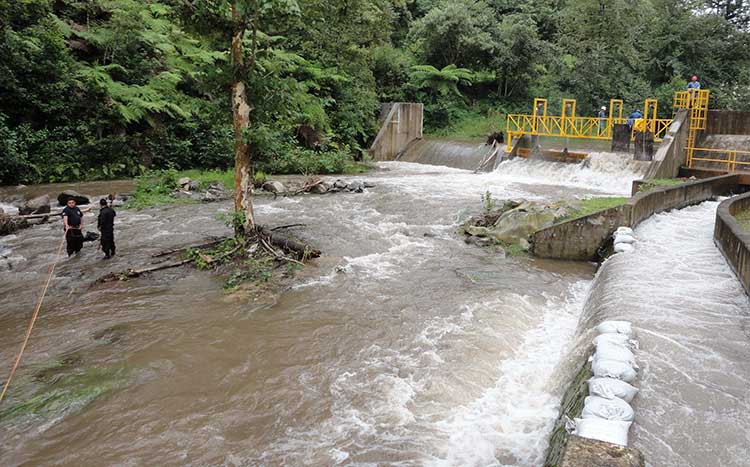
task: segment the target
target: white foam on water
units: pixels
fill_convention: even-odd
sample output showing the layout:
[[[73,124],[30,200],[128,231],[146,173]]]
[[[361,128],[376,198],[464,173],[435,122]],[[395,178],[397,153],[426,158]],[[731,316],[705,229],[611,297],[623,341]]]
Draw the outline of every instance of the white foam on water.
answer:
[[[571,298],[564,301],[557,297],[547,297],[542,323],[525,334],[516,354],[502,362],[498,369],[498,378],[494,386],[486,389],[480,397],[466,405],[457,407],[450,416],[436,424],[446,438],[441,448],[442,453],[427,464],[437,467],[460,466],[464,467],[515,466],[541,466],[548,439],[558,413],[560,394],[551,393],[552,379],[555,369],[566,353],[576,329],[578,319],[589,285],[589,281],[580,281],[571,286]]]
[[[518,158],[502,162],[493,173],[500,178],[522,183],[541,183],[555,185],[573,186],[619,194],[631,194],[632,181],[643,177],[649,166],[649,162],[634,161],[630,155],[615,153],[591,153],[585,162],[575,164],[540,160],[530,160]]]
[[[13,215],[18,214],[19,211],[17,207],[13,205],[1,202],[0,203],[0,209],[2,209],[5,214]]]

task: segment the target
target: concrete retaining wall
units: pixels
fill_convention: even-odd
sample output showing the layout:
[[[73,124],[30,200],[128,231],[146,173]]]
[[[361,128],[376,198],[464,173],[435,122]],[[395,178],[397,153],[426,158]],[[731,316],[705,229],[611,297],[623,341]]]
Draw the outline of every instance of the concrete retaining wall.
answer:
[[[533,236],[532,242],[534,255],[539,257],[546,258],[589,261],[598,259],[600,249],[619,226],[627,225],[629,214],[628,205],[618,206],[583,217],[558,223],[538,231]]]
[[[685,159],[685,150],[689,129],[689,112],[685,109],[680,109],[676,115],[658,150],[654,156],[653,161],[644,178],[646,179],[655,178],[673,178],[677,176],[680,168],[683,164]]]
[[[602,211],[580,218],[559,223],[536,232],[532,240],[534,255],[545,258],[591,261],[599,259],[599,252],[606,244],[618,226],[636,227],[639,223],[656,213],[700,203],[731,192],[739,186],[741,176],[734,174],[698,180],[675,186],[656,188],[647,192],[637,194],[622,206]]]
[[[707,114],[707,124],[704,133],[708,135],[715,134],[744,135],[750,135],[750,112],[746,112],[722,110],[709,110]]]
[[[739,183],[739,175],[731,174],[699,180],[674,186],[655,188],[646,192],[639,193],[628,202],[630,209],[630,214],[628,226],[635,228],[641,222],[656,213],[681,208],[703,202],[731,192]]]
[[[750,295],[750,231],[745,230],[736,220],[734,215],[741,211],[750,209],[750,192],[727,200],[718,205],[714,234],[714,242],[725,257],[739,279],[747,294]]]
[[[384,103],[382,125],[368,152],[373,159],[379,161],[391,160],[412,141],[422,137],[423,123],[423,104],[419,103]]]

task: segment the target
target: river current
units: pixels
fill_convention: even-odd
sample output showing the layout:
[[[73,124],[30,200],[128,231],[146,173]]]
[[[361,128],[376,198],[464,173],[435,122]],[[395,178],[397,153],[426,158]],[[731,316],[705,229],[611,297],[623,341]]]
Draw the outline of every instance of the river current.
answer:
[[[594,272],[593,265],[499,256],[465,243],[455,233],[460,220],[481,209],[481,195],[489,190],[495,199],[518,198],[548,200],[605,194],[626,195],[638,173],[600,156],[587,168],[544,162],[510,161],[488,174],[407,163],[382,163],[379,170],[361,178],[376,185],[364,193],[256,199],[258,222],[270,225],[305,223],[296,233],[325,252],[278,300],[254,300],[224,292],[221,278],[188,268],[163,271],[147,277],[91,287],[91,282],[105,273],[149,264],[153,253],[229,233],[217,216],[229,210],[226,203],[118,211],[116,229],[119,256],[106,263],[89,243],[80,257],[61,261],[7,402],[19,405],[40,388],[35,371],[50,361],[74,361],[76,369],[117,375],[92,396],[39,413],[7,418],[1,423],[0,465],[22,465],[435,466],[540,466],[568,372],[562,371]],[[58,224],[46,224],[0,238],[1,361],[9,368],[63,232]],[[105,185],[85,184],[75,187],[86,194],[112,191]],[[29,195],[46,191],[35,186]]]

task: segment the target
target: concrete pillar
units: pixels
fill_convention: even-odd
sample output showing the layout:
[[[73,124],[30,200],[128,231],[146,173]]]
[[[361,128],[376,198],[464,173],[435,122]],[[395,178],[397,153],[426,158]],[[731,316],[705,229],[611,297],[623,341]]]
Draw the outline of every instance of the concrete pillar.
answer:
[[[634,160],[649,161],[653,160],[654,142],[654,138],[653,133],[636,131],[634,136],[635,140],[635,149]]]
[[[630,142],[630,129],[627,124],[613,124],[612,136],[613,134],[611,148],[612,152],[629,152]]]

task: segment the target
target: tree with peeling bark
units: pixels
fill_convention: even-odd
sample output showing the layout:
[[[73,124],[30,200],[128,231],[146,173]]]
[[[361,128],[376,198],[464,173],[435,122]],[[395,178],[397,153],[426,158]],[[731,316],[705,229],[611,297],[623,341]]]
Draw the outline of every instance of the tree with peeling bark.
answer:
[[[251,100],[248,96],[248,80],[252,79],[256,64],[256,56],[258,49],[258,37],[261,32],[261,24],[266,18],[299,14],[299,6],[295,0],[193,0],[183,0],[195,13],[195,17],[200,17],[205,21],[207,13],[213,17],[210,22],[222,29],[231,31],[230,56],[232,73],[231,88],[231,100],[233,121],[235,170],[234,181],[234,205],[236,217],[235,228],[236,235],[247,235],[255,230],[255,221],[252,201],[253,191],[251,150],[249,140],[251,125],[250,115],[252,108]]]

